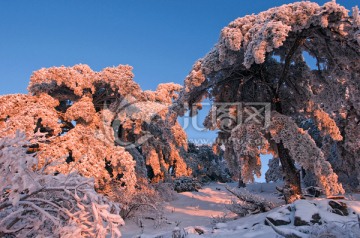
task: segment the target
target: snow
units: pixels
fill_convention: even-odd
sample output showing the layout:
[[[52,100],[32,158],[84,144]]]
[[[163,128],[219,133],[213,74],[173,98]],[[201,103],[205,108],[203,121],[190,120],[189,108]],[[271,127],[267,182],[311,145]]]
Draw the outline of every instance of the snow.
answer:
[[[225,186],[236,187],[237,183],[210,183],[197,192],[186,192],[177,194],[177,199],[167,203],[164,213],[164,221],[160,227],[154,227],[154,221],[144,220],[142,229],[137,225],[135,220],[127,220],[122,232],[124,238],[148,238],[161,237],[165,238],[172,237],[172,233],[175,229],[180,230],[181,234],[187,238],[208,237],[219,238],[223,237],[230,238],[275,238],[279,236],[271,226],[265,225],[265,218],[269,217],[275,220],[283,220],[291,223],[287,225],[278,226],[274,227],[285,234],[294,234],[300,237],[308,237],[309,235],[303,232],[308,232],[313,226],[294,226],[294,216],[299,216],[302,220],[310,222],[312,219],[312,215],[318,213],[321,218],[321,222],[330,224],[335,221],[339,224],[357,221],[357,215],[360,214],[360,202],[357,195],[351,196],[352,200],[338,200],[346,203],[349,209],[349,216],[341,216],[331,212],[331,207],[328,205],[329,199],[321,198],[317,198],[305,200],[299,200],[289,205],[285,205],[283,200],[278,195],[275,187],[280,185],[277,183],[256,183],[247,185],[247,189],[251,192],[265,199],[274,203],[277,207],[268,212],[239,218],[234,214],[225,209],[235,197],[230,194],[225,188]]]
[[[299,200],[294,203],[294,205],[296,210],[295,212],[295,216],[300,218],[303,221],[305,221],[309,223],[313,219],[312,216],[319,213],[319,209],[312,203],[306,200]]]
[[[225,223],[218,223],[215,225],[215,229],[220,229],[227,228],[227,224]]]
[[[235,197],[226,190],[224,186],[236,187],[238,183],[209,183],[197,192],[188,192],[178,193],[175,200],[167,203],[165,207],[164,214],[165,219],[160,227],[154,227],[154,221],[145,219],[142,222],[144,227],[140,228],[135,219],[125,221],[126,225],[121,230],[124,238],[129,238],[141,236],[141,238],[156,237],[156,236],[171,237],[171,232],[175,229],[177,224],[181,228],[182,232],[189,234],[185,237],[196,237],[200,236],[195,230],[195,228],[204,231],[207,237],[214,237],[223,236],[238,237],[240,233],[244,237],[269,237],[269,233],[275,234],[270,227],[263,224],[267,213],[255,215],[235,220],[237,218],[236,214],[232,213],[226,208]],[[254,183],[247,186],[248,191],[260,196],[269,201],[271,201],[278,206],[284,204],[283,200],[279,198],[275,188],[280,183],[271,183],[267,184],[259,183]],[[261,224],[258,223],[261,219]]]
[[[291,220],[289,216],[290,215],[290,211],[286,208],[285,207],[276,212],[274,212],[268,215],[267,218],[270,218],[274,220],[278,220],[287,222],[291,222]]]

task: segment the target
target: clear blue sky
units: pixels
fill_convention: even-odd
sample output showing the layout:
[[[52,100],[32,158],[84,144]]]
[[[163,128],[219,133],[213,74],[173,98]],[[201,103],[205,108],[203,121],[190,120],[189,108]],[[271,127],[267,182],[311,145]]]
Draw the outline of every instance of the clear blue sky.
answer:
[[[128,64],[134,66],[135,80],[144,90],[149,89],[154,90],[159,83],[170,82],[182,83],[194,62],[205,55],[217,41],[221,29],[231,21],[241,16],[266,10],[271,7],[293,2],[288,0],[253,0],[249,1],[237,0],[140,0],[99,1],[89,0],[76,1],[64,0],[60,1],[40,0],[33,1],[1,0],[0,5],[0,95],[14,93],[27,93],[26,89],[30,75],[34,71],[43,67],[59,66],[63,65],[70,66],[80,63],[87,64],[94,70],[99,71],[106,66],[115,66],[119,64]],[[215,133],[209,132],[205,136],[190,129],[186,131],[190,138],[214,138]],[[354,0],[339,0],[336,1],[349,9],[359,2]],[[206,111],[202,110],[201,118],[205,117]],[[322,0],[317,3],[322,4],[326,2]]]
[[[195,61],[205,55],[217,41],[221,29],[234,19],[247,14],[256,13],[281,4],[293,2],[282,0],[276,1],[254,0],[249,1],[235,0],[159,0],[95,1],[91,0],[75,1],[24,0],[20,1],[14,0],[10,1],[2,0],[0,4],[0,94],[19,93],[25,93],[29,78],[33,71],[43,67],[58,66],[64,65],[69,66],[80,63],[88,64],[93,70],[100,70],[105,67],[121,64],[128,64],[134,67],[135,79],[143,89],[155,89],[158,83],[174,81],[181,84]],[[358,1],[338,1],[349,9]],[[322,4],[326,1],[316,1]]]

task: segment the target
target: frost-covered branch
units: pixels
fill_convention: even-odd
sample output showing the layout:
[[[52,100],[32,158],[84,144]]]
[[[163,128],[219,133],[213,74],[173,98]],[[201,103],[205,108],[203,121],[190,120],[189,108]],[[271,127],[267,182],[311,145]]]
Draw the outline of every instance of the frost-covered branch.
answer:
[[[25,134],[18,132],[14,137],[5,137],[0,139],[0,189],[1,194],[0,205],[0,233],[4,236],[10,236],[14,235],[23,237],[36,236],[89,237],[104,237],[109,234],[113,237],[121,237],[119,226],[124,225],[123,219],[119,215],[120,209],[120,205],[112,202],[95,192],[93,179],[83,177],[75,172],[68,176],[61,174],[56,175],[48,174],[44,174],[41,169],[33,170],[37,165],[37,161],[32,155],[26,154],[26,147],[28,144]]]
[[[228,191],[232,194],[238,198],[238,201],[232,201],[234,202],[230,205],[228,207],[229,210],[239,215],[240,216],[245,216],[249,214],[255,214],[269,211],[270,210],[276,206],[273,203],[269,202],[262,198],[256,195],[252,194],[248,191],[247,190],[242,188],[237,190],[226,187],[227,191]]]

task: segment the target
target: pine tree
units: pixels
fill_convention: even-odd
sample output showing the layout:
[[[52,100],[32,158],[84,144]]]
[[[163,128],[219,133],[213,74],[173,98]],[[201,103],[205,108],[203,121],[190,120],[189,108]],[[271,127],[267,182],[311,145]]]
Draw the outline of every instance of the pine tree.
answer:
[[[286,202],[291,202],[300,197],[301,193],[299,172],[294,163],[314,173],[318,184],[327,195],[345,192],[328,160],[331,146],[336,145],[338,160],[348,170],[359,171],[359,140],[358,142],[360,111],[359,89],[360,81],[360,18],[358,9],[354,7],[352,16],[348,16],[348,10],[332,1],[320,6],[315,3],[304,1],[273,8],[255,15],[249,15],[235,20],[222,30],[218,43],[205,57],[197,61],[185,81],[185,86],[175,107],[182,115],[189,107],[193,116],[201,107],[201,101],[208,96],[214,103],[245,103],[240,111],[230,108],[230,113],[246,116],[245,110],[249,110],[251,103],[269,103],[272,109],[268,125],[260,120],[261,127],[254,119],[234,125],[230,129],[219,131],[218,142],[226,147],[225,155],[233,171],[243,182],[252,181],[254,175],[259,175],[260,162],[259,155],[263,150],[280,158],[285,181],[284,194]],[[321,133],[323,144],[318,146],[312,137],[295,122],[312,119]],[[222,124],[221,117],[215,117],[212,109],[204,123],[210,129],[221,128]],[[311,57],[317,62],[313,65],[307,60]]]
[[[142,91],[138,84],[133,81],[132,67],[120,65],[116,67],[107,68],[99,72],[94,72],[86,65],[76,65],[72,67],[56,67],[40,69],[32,74],[27,95],[20,94],[0,96],[0,138],[14,133],[18,130],[24,131],[29,138],[38,132],[46,133],[47,140],[35,142],[27,153],[35,152],[40,166],[49,161],[56,161],[58,165],[49,169],[48,173],[62,173],[67,174],[74,168],[83,176],[95,178],[96,187],[101,189],[108,185],[110,181],[117,180],[124,190],[131,192],[135,189],[135,185],[138,178],[146,178],[150,170],[153,174],[152,179],[156,181],[165,179],[171,166],[176,167],[175,172],[176,177],[191,174],[179,153],[187,148],[186,134],[178,123],[176,113],[169,111],[169,106],[176,98],[182,86],[172,83],[160,84],[156,91]]]

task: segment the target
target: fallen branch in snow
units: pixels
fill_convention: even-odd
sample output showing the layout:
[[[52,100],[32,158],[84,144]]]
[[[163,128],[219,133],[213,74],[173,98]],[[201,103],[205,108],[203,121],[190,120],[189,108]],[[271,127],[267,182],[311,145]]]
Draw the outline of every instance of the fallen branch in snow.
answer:
[[[239,201],[233,201],[233,203],[227,208],[231,211],[239,215],[240,216],[245,216],[249,214],[255,214],[259,213],[266,212],[274,208],[274,204],[256,195],[252,194],[245,189],[239,189],[237,190],[226,187],[227,192],[228,191],[239,199]]]

